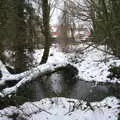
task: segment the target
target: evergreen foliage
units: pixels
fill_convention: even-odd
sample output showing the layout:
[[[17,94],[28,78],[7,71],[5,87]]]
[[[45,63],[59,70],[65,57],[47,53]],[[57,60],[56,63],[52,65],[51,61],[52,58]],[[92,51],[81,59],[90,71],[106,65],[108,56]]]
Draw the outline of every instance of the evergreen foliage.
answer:
[[[120,79],[120,66],[116,67],[118,66],[111,66],[109,70],[110,74],[109,73],[108,78],[112,79],[115,78]]]

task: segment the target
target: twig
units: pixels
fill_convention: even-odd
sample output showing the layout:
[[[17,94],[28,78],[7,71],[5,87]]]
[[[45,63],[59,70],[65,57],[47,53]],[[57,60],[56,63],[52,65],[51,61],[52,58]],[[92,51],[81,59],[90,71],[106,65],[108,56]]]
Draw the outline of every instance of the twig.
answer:
[[[31,102],[31,104],[35,106],[35,107],[39,109],[39,111],[43,111],[51,115],[53,114],[41,108],[35,104]]]

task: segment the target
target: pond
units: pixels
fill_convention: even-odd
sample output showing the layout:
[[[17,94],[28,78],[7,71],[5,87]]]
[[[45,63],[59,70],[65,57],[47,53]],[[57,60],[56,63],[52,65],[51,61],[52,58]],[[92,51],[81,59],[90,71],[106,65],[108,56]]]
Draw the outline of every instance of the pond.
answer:
[[[47,78],[42,79],[42,82],[39,82],[37,81],[32,84],[34,87],[35,93],[33,97],[33,101],[39,100],[46,97],[56,97],[56,96],[79,99],[90,101],[90,102],[95,101],[99,101],[105,98],[106,97],[110,96],[114,96],[120,99],[120,86],[119,84],[103,83],[89,82],[82,80],[78,79],[80,78],[75,77],[73,72],[75,72],[75,70],[67,70],[67,73],[66,71],[62,71],[58,72],[46,77]],[[39,81],[41,81],[40,79]]]
[[[38,78],[34,81],[33,82],[28,84],[21,88],[19,90],[12,98],[2,99],[0,101],[0,108],[2,108],[9,105],[17,105],[22,104],[27,101],[38,101],[44,98],[49,97],[64,97],[71,98],[80,99],[92,102],[93,101],[100,101],[106,97],[110,96],[114,96],[120,99],[120,84],[103,83],[89,82],[82,80],[77,77],[76,77],[78,72],[77,69],[72,66],[69,65],[69,66],[62,70],[55,73],[53,73],[50,75],[43,76]],[[17,71],[16,69],[16,72],[21,72],[21,70]],[[21,66],[20,64],[19,66]]]

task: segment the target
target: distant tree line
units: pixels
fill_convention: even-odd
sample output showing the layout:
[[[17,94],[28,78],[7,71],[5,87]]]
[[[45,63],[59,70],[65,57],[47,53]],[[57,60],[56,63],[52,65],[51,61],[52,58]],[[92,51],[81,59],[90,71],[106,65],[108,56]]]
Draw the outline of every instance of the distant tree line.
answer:
[[[91,37],[90,35],[89,41],[91,41],[97,44],[104,44],[106,47],[106,53],[110,48],[113,52],[113,54],[119,57],[120,57],[120,33],[120,0],[83,0],[79,1],[75,0],[75,1],[70,0],[66,0],[64,9],[62,9],[63,12],[62,25],[71,26],[71,34],[73,40],[74,38],[76,23],[78,27],[79,23],[79,22],[83,22],[87,25],[91,32]],[[67,31],[66,29],[65,31]],[[67,33],[63,33],[65,34]],[[65,36],[67,35],[63,35]],[[65,22],[66,21],[68,22]]]

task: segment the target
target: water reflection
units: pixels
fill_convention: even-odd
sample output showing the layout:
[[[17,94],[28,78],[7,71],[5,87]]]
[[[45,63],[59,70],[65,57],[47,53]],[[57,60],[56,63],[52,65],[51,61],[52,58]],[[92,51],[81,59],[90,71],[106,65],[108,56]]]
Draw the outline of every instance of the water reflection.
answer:
[[[109,96],[115,96],[119,98],[120,98],[120,95],[118,94],[120,91],[120,85],[116,84],[100,83],[97,84],[97,85],[93,82],[88,82],[80,80],[78,80],[77,84],[75,84],[70,96],[70,97],[74,98],[81,99],[89,101],[97,101],[101,100],[106,97]]]
[[[65,78],[64,74],[61,73],[63,72],[58,72],[60,73],[55,73],[45,79],[45,80],[46,81],[41,84],[39,81],[39,85],[40,83],[39,87],[37,82],[35,85],[36,86],[37,83],[37,86],[36,88],[35,86],[36,96],[34,96],[34,100],[43,98],[48,97],[54,97],[58,96],[65,97],[69,97],[79,99],[90,101],[99,101],[106,97],[111,96],[117,96],[115,97],[120,98],[120,95],[118,94],[120,91],[120,85],[118,84],[99,83],[96,85],[97,84],[93,82],[89,82],[81,80],[77,79],[76,82],[75,82],[71,84],[65,81],[68,81],[68,79]],[[69,79],[69,82],[74,80],[70,80],[72,79],[71,76],[67,76]]]

